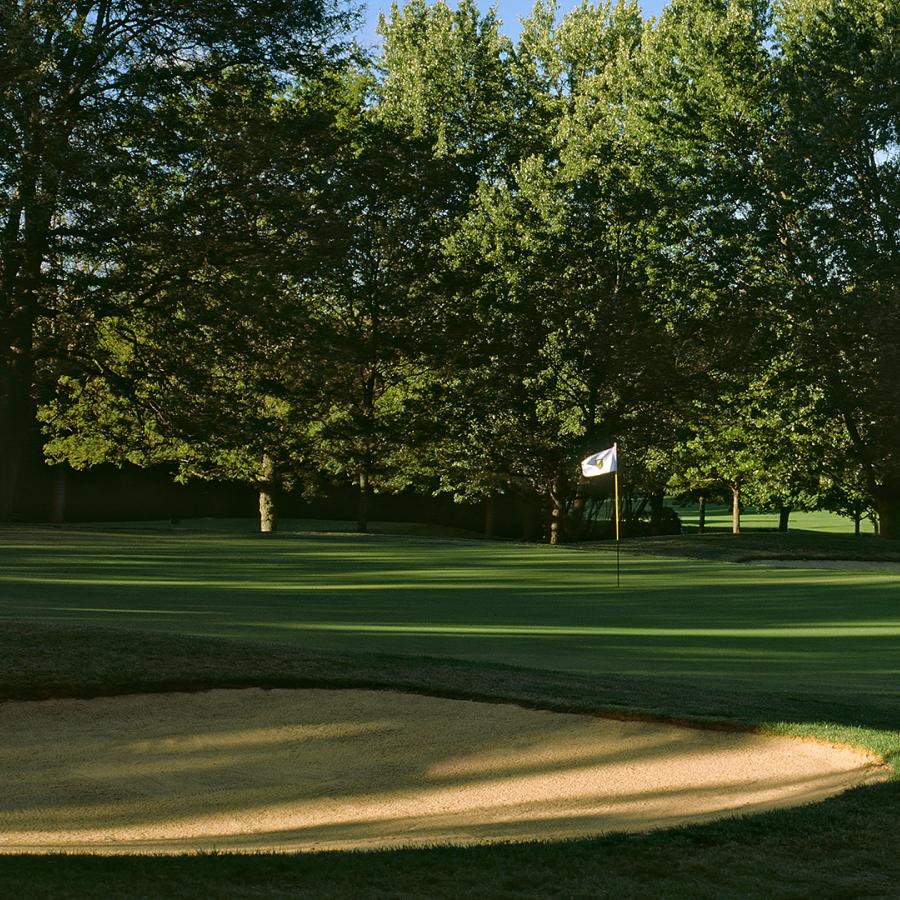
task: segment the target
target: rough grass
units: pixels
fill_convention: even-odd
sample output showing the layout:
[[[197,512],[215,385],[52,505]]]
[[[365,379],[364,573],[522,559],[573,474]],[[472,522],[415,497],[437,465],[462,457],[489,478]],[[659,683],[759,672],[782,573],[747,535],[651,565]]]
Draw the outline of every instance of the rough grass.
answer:
[[[476,544],[321,536],[315,538],[99,533],[65,530],[0,530],[0,699],[22,699],[232,686],[381,686],[459,697],[514,701],[554,709],[693,720],[730,727],[756,727],[866,746],[898,765],[900,713],[898,639],[900,611],[896,576],[747,569],[717,560],[698,561],[632,554],[626,591],[609,586],[609,554]],[[900,779],[809,807],[664,832],[553,844],[287,856],[151,858],[0,857],[0,896],[45,897],[453,897],[896,897],[900,874],[896,837]],[[283,627],[324,620],[340,631]]]

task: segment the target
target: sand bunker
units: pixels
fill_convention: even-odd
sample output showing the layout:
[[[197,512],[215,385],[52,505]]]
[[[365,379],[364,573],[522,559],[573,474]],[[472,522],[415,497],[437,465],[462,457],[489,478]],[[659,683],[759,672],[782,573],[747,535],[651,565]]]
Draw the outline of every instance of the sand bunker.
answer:
[[[611,831],[633,831],[817,801],[880,776],[875,759],[854,750],[791,739],[687,729],[389,692],[338,690],[218,690],[210,692],[3,704],[0,708],[0,852],[182,853],[197,850],[300,850],[567,838]]]

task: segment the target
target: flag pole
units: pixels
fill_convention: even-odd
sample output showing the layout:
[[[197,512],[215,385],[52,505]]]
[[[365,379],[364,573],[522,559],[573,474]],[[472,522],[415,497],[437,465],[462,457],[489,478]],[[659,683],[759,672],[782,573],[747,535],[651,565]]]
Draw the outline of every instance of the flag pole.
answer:
[[[617,588],[620,588],[620,518],[619,495],[618,464],[614,473],[615,520],[616,556]],[[617,449],[617,444],[614,443],[613,447]]]
[[[614,473],[614,480],[615,528],[617,589],[620,585],[620,515],[618,469],[617,442],[612,447],[594,453],[581,461],[581,473],[583,479]]]

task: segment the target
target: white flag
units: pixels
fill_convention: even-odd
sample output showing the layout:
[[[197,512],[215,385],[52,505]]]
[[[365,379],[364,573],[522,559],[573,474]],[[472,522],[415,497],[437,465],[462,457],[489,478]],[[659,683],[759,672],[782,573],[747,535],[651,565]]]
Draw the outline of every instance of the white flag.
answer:
[[[617,445],[615,444],[611,448],[592,454],[581,462],[582,475],[587,478],[615,472],[617,471]]]

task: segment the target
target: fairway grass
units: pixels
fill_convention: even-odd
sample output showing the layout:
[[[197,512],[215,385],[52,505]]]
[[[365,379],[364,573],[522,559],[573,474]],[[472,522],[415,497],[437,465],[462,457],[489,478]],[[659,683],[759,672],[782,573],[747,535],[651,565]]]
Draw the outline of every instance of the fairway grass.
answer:
[[[706,559],[686,558],[679,544],[732,535],[659,539],[644,544],[654,555],[625,550],[622,590],[615,590],[612,554],[507,544],[342,535],[272,536],[34,528],[0,529],[0,698],[13,700],[221,687],[351,686],[392,688],[449,697],[510,700],[539,708],[730,724],[866,747],[896,766],[900,760],[900,582],[895,574],[756,568],[723,560],[747,554],[742,538],[700,548]],[[673,897],[895,897],[900,871],[896,849],[900,783],[895,779],[811,807],[655,834],[525,846],[289,857],[142,859],[8,858],[0,862],[0,895],[39,897],[123,896],[382,897]],[[871,539],[831,534],[830,555],[864,551],[865,558],[892,558],[893,551]]]
[[[815,532],[822,534],[851,535],[854,531],[853,520],[825,511],[792,511],[789,517],[789,527],[792,532],[800,531]],[[744,511],[741,516],[741,531],[776,531],[779,525],[779,511],[754,511]],[[716,504],[706,504],[705,528],[708,533],[732,532],[732,511],[730,505]],[[676,509],[685,531],[695,534],[699,521],[699,512],[697,506],[677,506]],[[860,524],[861,535],[872,535],[874,531],[872,522],[865,518]]]

